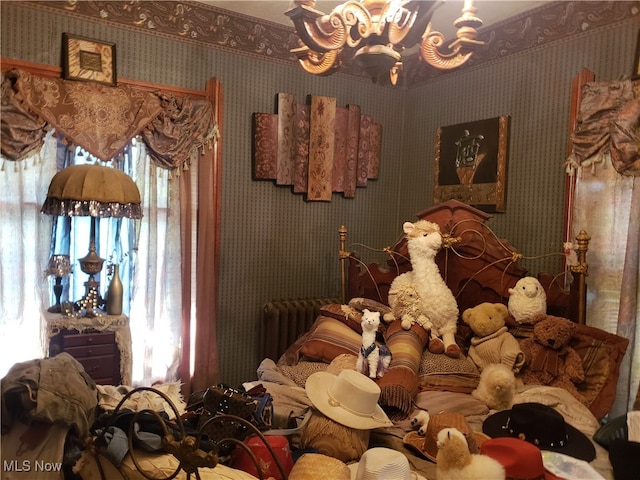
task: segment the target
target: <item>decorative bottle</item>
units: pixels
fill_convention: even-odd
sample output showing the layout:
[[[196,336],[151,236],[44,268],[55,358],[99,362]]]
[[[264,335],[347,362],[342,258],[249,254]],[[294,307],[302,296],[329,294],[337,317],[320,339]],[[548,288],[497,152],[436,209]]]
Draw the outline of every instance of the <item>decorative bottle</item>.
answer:
[[[119,265],[113,265],[113,276],[109,285],[106,300],[106,311],[108,315],[122,315],[123,299],[123,286],[119,274]]]

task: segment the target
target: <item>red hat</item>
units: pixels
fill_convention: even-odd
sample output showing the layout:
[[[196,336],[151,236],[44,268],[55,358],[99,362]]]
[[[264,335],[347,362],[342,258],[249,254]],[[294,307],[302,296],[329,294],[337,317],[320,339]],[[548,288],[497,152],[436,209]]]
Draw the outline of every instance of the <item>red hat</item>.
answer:
[[[480,453],[496,460],[504,466],[507,480],[563,480],[544,469],[544,466],[541,450],[533,444],[517,438],[509,437],[501,437],[484,441],[480,448]]]
[[[267,478],[272,477],[278,480],[284,480],[276,462],[265,444],[259,436],[253,435],[244,442],[255,456],[260,467],[261,474],[258,472],[257,465],[244,448],[238,446],[232,453],[230,466],[261,478]],[[285,472],[288,476],[293,466],[293,459],[288,440],[285,436],[267,435],[265,437],[281,464]]]

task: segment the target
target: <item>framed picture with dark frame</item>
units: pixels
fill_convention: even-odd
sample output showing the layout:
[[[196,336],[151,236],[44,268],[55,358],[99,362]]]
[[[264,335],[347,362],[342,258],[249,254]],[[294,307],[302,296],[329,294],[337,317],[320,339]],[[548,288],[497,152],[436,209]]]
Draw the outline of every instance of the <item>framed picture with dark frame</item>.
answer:
[[[117,81],[116,70],[116,53],[115,44],[92,39],[67,33],[63,33],[62,61],[63,65],[63,78],[70,80],[90,81],[115,86]]]
[[[435,158],[435,168],[434,203],[439,203],[450,199],[454,199],[488,212],[506,212],[506,191],[509,127],[510,116],[501,116],[493,118],[437,128]]]
[[[635,54],[634,65],[633,69],[632,78],[633,79],[635,80],[640,79],[640,31],[639,29],[638,33]]]

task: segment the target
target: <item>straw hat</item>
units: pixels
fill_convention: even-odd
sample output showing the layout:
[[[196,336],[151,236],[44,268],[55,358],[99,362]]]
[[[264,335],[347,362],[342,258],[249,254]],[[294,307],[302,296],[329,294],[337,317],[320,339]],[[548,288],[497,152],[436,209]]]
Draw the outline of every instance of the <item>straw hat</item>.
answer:
[[[506,480],[561,480],[545,469],[543,461],[542,452],[535,445],[520,439],[509,437],[504,437],[486,440],[481,446],[480,453],[496,460],[502,464],[505,469]]]
[[[351,480],[351,476],[349,468],[345,463],[332,457],[321,454],[313,453],[306,453],[297,460],[294,465],[288,476],[288,480]]]
[[[359,462],[348,465],[351,472],[351,480],[427,480],[423,476],[411,470],[409,462],[405,455],[398,451],[383,447],[377,447],[368,450],[363,454]]]
[[[472,430],[464,416],[458,413],[450,412],[443,412],[432,416],[431,415],[424,437],[420,436],[417,431],[410,432],[405,435],[403,442],[406,446],[432,461],[436,463],[436,457],[438,452],[437,441],[437,436],[440,431],[445,428],[457,428],[465,437],[469,447],[469,451],[473,454],[479,453],[480,445],[486,440],[490,438],[486,435]]]
[[[388,427],[393,425],[378,403],[381,391],[378,385],[370,378],[356,371],[350,370],[343,370],[337,376],[327,372],[316,372],[307,379],[305,386],[306,392],[314,407],[331,419],[341,424],[354,429],[367,430],[382,427]]]
[[[311,415],[305,426],[300,433],[299,443],[301,448],[312,449],[317,453],[324,454],[342,461],[346,463],[359,460],[362,455],[368,448],[371,432],[371,430],[360,430],[351,428],[341,424],[327,417],[317,410],[313,410]]]
[[[511,410],[500,411],[486,418],[483,424],[483,432],[492,437],[516,437],[527,441],[535,445],[542,450],[549,450],[568,455],[589,462],[593,460],[596,454],[594,445],[588,437],[576,428],[566,423],[563,416],[551,407],[540,403],[529,402],[514,405]]]

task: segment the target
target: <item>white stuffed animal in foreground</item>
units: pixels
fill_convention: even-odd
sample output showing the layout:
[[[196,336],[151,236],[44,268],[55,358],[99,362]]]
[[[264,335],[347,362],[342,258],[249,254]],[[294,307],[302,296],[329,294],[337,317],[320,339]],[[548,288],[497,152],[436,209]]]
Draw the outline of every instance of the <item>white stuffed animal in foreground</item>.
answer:
[[[479,454],[470,454],[467,441],[463,434],[455,428],[443,428],[437,435],[438,452],[436,458],[436,480],[504,480],[506,475],[504,467],[496,460],[488,456]]]
[[[389,349],[384,345],[380,345],[376,344],[376,336],[380,323],[380,312],[373,312],[364,308],[361,323],[362,331],[362,346],[360,350],[356,364],[356,370],[363,374],[375,379],[383,376],[390,364],[391,356]]]
[[[408,330],[413,323],[418,323],[426,330],[430,331],[428,348],[431,353],[444,353],[453,358],[459,358],[460,349],[455,340],[459,310],[455,298],[443,279],[434,258],[442,246],[442,236],[438,225],[425,220],[420,220],[414,223],[408,222],[403,223],[403,230],[406,236],[409,255],[411,260],[412,270],[396,277],[390,287],[388,300],[394,318],[402,320],[402,327]],[[408,308],[407,299],[402,296],[412,288],[416,291],[416,303]]]
[[[540,316],[546,314],[547,308],[545,291],[540,282],[535,277],[524,277],[518,280],[514,287],[508,290],[510,296],[508,302],[508,308],[509,312],[516,322],[520,324],[528,324],[535,323]]]
[[[478,387],[472,391],[472,396],[485,404],[491,409],[498,410],[506,410],[512,407],[517,385],[515,375],[512,369],[506,365],[501,363],[493,363],[487,365],[482,371],[480,377]]]
[[[421,437],[425,435],[430,418],[430,414],[424,410],[419,410],[411,417],[410,423],[412,428],[419,427],[418,433]]]

